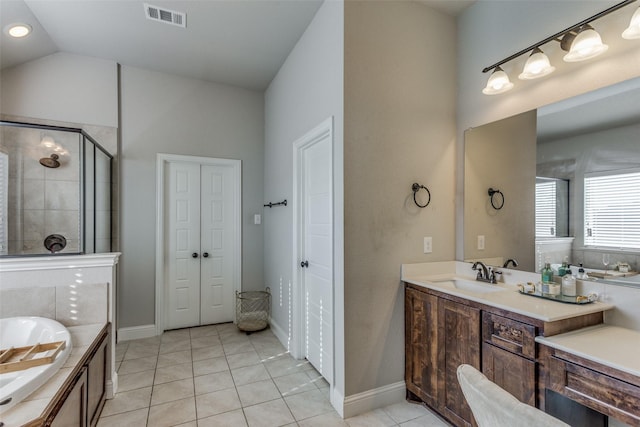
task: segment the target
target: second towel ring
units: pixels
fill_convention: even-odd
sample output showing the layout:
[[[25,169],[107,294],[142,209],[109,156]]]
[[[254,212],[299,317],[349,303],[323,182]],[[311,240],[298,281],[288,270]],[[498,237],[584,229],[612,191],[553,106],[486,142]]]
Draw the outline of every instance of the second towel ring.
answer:
[[[490,200],[491,204],[494,209],[499,210],[503,208],[505,201],[504,195],[501,191],[497,189],[489,188],[488,191],[488,195],[490,196]],[[499,204],[499,206],[497,206],[498,202],[497,204],[493,197],[497,194],[500,196],[501,200]]]
[[[423,208],[427,207],[430,203],[431,199],[431,195],[429,189],[426,187],[417,183],[413,183],[412,185],[413,195],[414,202],[418,207]],[[427,192],[428,198],[428,199],[426,203],[422,205],[417,201],[416,196],[417,192],[421,189],[423,189]]]

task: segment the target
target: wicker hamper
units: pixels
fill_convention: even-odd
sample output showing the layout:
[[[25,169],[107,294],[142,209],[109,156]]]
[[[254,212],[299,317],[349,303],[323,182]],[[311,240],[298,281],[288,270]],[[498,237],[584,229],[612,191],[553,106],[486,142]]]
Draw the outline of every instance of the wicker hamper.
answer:
[[[266,291],[256,291],[236,292],[236,322],[239,329],[248,333],[259,331],[268,328],[271,303],[270,287],[266,287]]]

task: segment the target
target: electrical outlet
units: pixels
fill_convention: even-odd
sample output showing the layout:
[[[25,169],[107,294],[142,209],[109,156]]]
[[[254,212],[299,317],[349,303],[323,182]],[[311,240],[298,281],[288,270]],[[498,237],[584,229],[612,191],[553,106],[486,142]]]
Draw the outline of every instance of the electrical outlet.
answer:
[[[477,238],[477,249],[480,250],[484,250],[485,248],[485,236],[483,235],[478,235]]]
[[[428,236],[429,237],[424,237],[423,247],[425,255],[427,253],[432,253],[432,237]]]

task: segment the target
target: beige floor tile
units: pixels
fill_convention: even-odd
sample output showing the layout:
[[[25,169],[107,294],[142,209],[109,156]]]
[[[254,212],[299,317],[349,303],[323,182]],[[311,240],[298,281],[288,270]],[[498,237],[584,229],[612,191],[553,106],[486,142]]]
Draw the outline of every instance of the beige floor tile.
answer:
[[[192,357],[193,361],[208,359],[219,357],[223,357],[225,356],[222,345],[218,345],[220,346],[215,346],[202,348],[192,349]]]
[[[183,340],[175,341],[162,342],[160,346],[159,353],[163,354],[175,352],[182,351],[189,349],[191,349],[191,342],[190,338],[188,338]]]
[[[236,391],[235,388],[231,388],[206,394],[196,396],[196,403],[198,418],[204,418],[241,408],[241,404]]]
[[[236,332],[232,332],[221,334],[220,337],[222,344],[242,343],[247,342],[251,342],[250,338],[244,332],[238,331],[234,331]]]
[[[286,396],[309,391],[313,390],[317,390],[317,388],[313,381],[303,372],[299,372],[293,374],[277,377],[273,379],[280,392],[284,396]]]
[[[109,416],[101,416],[97,425],[97,427],[137,427],[146,426],[148,413],[148,408],[144,408],[142,409],[136,410],[115,415]]]
[[[160,384],[179,380],[188,378],[193,377],[193,368],[192,363],[184,363],[186,364],[175,365],[162,368],[157,368],[155,377],[154,384]]]
[[[295,418],[298,421],[318,415],[334,411],[334,410],[330,403],[321,391],[316,390],[306,392],[285,397],[284,399]]]
[[[118,392],[122,392],[137,389],[148,387],[152,386],[153,384],[155,374],[155,370],[148,370],[146,371],[139,372],[128,374],[122,374],[118,375]]]
[[[264,361],[269,360],[288,355],[290,354],[288,350],[281,345],[269,346],[260,347],[253,345],[259,355]]]
[[[255,351],[252,343],[248,340],[244,341],[228,343],[223,343],[224,353],[228,356],[240,353],[243,353],[251,351]]]
[[[249,427],[271,427],[282,426],[296,421],[295,420],[288,407],[282,399],[275,400],[248,407],[244,408],[244,411]]]
[[[198,348],[204,348],[212,346],[217,346],[221,345],[220,338],[216,335],[207,335],[209,336],[204,336],[193,338],[191,338],[191,346],[193,349]]]
[[[205,375],[218,372],[226,371],[230,370],[225,357],[219,357],[217,358],[207,359],[195,361],[194,360],[193,365],[194,375],[197,376]]]
[[[243,411],[240,409],[232,411],[209,417],[203,418],[198,420],[198,427],[246,427],[247,425]]]
[[[382,409],[378,409],[354,417],[348,418],[344,421],[351,427],[386,427],[395,426],[396,424]]]
[[[191,339],[207,336],[213,335],[218,336],[218,331],[216,325],[205,325],[207,326],[196,327],[189,329]]]
[[[101,416],[108,416],[145,408],[149,406],[152,391],[152,387],[146,387],[148,388],[138,389],[130,391],[118,393],[113,399],[107,400],[103,410]]]
[[[237,387],[237,391],[243,407],[250,406],[260,403],[281,398],[281,395],[273,381],[270,379],[243,385]]]
[[[298,424],[301,427],[348,427],[348,424],[334,411],[299,421]]]
[[[413,404],[405,401],[397,404],[387,406],[383,408],[384,412],[391,417],[397,424],[401,423],[421,417],[430,413],[426,408],[418,404]]]
[[[172,353],[160,354],[158,357],[157,368],[165,367],[180,364],[187,363],[192,361],[191,350],[182,350],[184,351],[170,352]]]
[[[232,376],[236,386],[247,384],[263,380],[270,379],[269,374],[263,364],[253,366],[238,368],[231,371]]]
[[[192,421],[196,419],[195,400],[193,397],[187,398],[150,407],[149,413],[148,426],[159,427],[166,427],[173,426]]]
[[[264,364],[272,378],[274,377],[289,375],[294,373],[303,372],[303,368],[302,370],[301,367],[304,361],[300,361],[296,360],[289,355],[284,355],[264,362]]]
[[[196,395],[209,393],[229,388],[235,387],[230,371],[224,371],[216,373],[194,377],[195,393]]]
[[[190,338],[190,329],[179,329],[177,330],[165,331],[161,337],[161,342],[164,343],[180,341],[183,341]]]
[[[261,360],[255,350],[252,350],[247,352],[235,354],[227,358],[230,369],[234,369],[247,366],[256,365],[261,363]]]
[[[191,421],[186,423],[180,424],[179,424],[173,427],[198,427],[198,425],[197,421]]]
[[[406,422],[400,424],[400,426],[405,427],[449,427],[449,424],[441,420],[436,416],[432,414],[428,414],[423,416],[422,416]]]
[[[161,341],[161,337],[159,336],[155,336],[147,338],[130,341],[130,343],[141,344],[145,345],[148,344],[153,344],[158,345]]]
[[[154,345],[142,345],[136,346],[138,345],[131,344],[128,348],[124,356],[124,360],[138,359],[143,357],[156,356],[158,355],[158,346]]]
[[[123,360],[118,370],[118,374],[121,375],[139,372],[155,369],[156,367],[158,356],[150,356],[141,358],[129,360]]]
[[[188,378],[186,379],[157,385],[153,387],[151,402],[152,406],[190,397],[194,397],[194,383],[193,378]]]

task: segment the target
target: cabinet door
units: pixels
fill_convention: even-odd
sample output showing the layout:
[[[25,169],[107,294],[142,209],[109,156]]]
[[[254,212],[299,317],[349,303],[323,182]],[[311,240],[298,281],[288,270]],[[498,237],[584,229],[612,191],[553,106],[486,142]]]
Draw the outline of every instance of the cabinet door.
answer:
[[[405,359],[405,378],[408,389],[430,406],[435,408],[437,404],[437,371],[437,341],[438,329],[437,318],[438,300],[435,296],[407,287],[405,295]]]
[[[522,402],[535,407],[536,385],[535,362],[494,346],[485,342],[482,348],[482,370],[489,380],[493,382],[510,393]]]
[[[438,302],[438,318],[440,334],[439,339],[439,384],[441,388],[438,393],[439,399],[439,408],[443,415],[448,418],[455,424],[460,426],[471,425],[472,419],[472,414],[459,385],[456,372],[459,365],[468,364],[480,370],[480,310],[475,308],[440,298]]]
[[[87,408],[86,401],[87,379],[86,371],[84,368],[79,375],[75,384],[54,418],[51,424],[52,427],[86,427],[86,422]]]
[[[105,383],[107,371],[107,354],[108,348],[107,344],[109,335],[105,335],[101,344],[92,358],[87,365],[87,406],[89,425],[93,427],[97,424],[100,413],[105,402]]]

